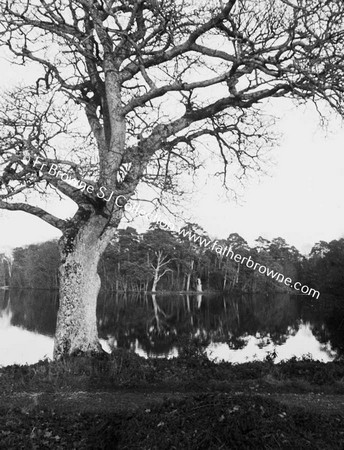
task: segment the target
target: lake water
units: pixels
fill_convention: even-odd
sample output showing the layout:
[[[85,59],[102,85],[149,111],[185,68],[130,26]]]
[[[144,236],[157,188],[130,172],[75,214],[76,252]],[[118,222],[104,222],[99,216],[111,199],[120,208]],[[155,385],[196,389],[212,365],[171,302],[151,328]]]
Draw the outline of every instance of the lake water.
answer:
[[[99,334],[103,348],[107,351],[117,347],[129,349],[144,357],[176,357],[187,343],[196,338],[203,341],[209,358],[237,363],[263,359],[274,350],[277,354],[276,362],[296,356],[309,355],[313,358],[327,362],[344,355],[344,311],[342,299],[324,298],[320,300],[313,300],[306,296],[274,295],[241,295],[213,296],[197,295],[193,296],[177,295],[166,296],[110,294],[101,293],[98,302],[97,313]],[[57,292],[28,290],[14,291],[0,290],[0,365],[35,363],[45,357],[52,358],[58,299]]]

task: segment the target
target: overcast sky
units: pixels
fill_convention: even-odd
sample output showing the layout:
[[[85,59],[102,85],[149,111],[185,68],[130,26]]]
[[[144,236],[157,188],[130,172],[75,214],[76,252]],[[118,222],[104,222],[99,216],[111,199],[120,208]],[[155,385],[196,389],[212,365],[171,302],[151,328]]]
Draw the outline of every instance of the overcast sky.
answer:
[[[275,148],[271,156],[274,162],[269,169],[269,174],[254,178],[244,189],[239,203],[226,199],[217,181],[200,177],[197,188],[197,193],[186,207],[187,213],[213,237],[226,238],[231,232],[238,232],[252,245],[257,237],[262,236],[268,239],[281,236],[290,244],[295,246],[303,253],[307,253],[315,242],[322,240],[328,241],[344,237],[344,202],[342,198],[344,190],[344,129],[341,120],[333,116],[327,131],[320,127],[318,115],[312,106],[301,106],[297,107],[289,102],[279,100],[275,110],[281,117],[276,128],[283,134],[279,147]],[[60,232],[39,219],[22,212],[9,212],[0,210],[0,250],[43,241],[60,236]],[[1,65],[4,69],[0,77],[1,86],[8,86],[15,80],[28,81],[33,74],[26,72],[25,77],[14,67],[10,67],[2,57]],[[53,209],[65,217],[72,214],[74,208],[72,204],[68,207],[55,204]]]

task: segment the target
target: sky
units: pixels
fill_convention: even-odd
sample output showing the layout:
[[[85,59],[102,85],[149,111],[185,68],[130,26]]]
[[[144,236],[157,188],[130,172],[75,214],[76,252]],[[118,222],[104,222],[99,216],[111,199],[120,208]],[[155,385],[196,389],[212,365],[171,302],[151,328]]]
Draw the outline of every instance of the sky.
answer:
[[[240,204],[222,199],[219,191],[214,191],[209,183],[207,188],[199,195],[201,199],[195,207],[199,220],[208,232],[225,237],[231,232],[237,232],[252,244],[255,239],[260,236],[270,239],[281,236],[290,244],[295,246],[303,253],[308,252],[315,243],[321,240],[330,241],[344,236],[344,204],[343,200],[344,184],[344,130],[342,121],[333,116],[327,131],[320,126],[319,117],[312,106],[298,107],[281,102],[284,111],[276,127],[282,134],[279,147],[275,148],[271,154],[275,164],[268,170],[267,175],[255,179],[244,191]]]
[[[240,201],[229,200],[217,180],[201,176],[196,180],[195,193],[183,206],[185,214],[191,220],[200,224],[212,237],[225,238],[231,233],[236,232],[246,239],[250,245],[254,245],[254,240],[261,236],[268,239],[283,237],[290,245],[294,245],[304,254],[308,253],[316,242],[322,240],[329,241],[344,237],[344,202],[342,198],[344,190],[344,129],[342,121],[332,114],[327,130],[321,127],[319,116],[312,105],[298,106],[288,101],[279,100],[270,107],[269,112],[279,116],[275,129],[281,134],[278,146],[270,153],[271,163],[266,174],[255,176],[241,191]],[[8,251],[14,247],[40,242],[59,237],[60,232],[39,219],[22,212],[0,211],[0,251]],[[0,76],[1,87],[8,87],[15,82],[29,81],[35,74],[10,66],[2,54],[0,57],[3,70]],[[76,206],[71,203],[48,202],[50,210],[61,217],[71,216]]]

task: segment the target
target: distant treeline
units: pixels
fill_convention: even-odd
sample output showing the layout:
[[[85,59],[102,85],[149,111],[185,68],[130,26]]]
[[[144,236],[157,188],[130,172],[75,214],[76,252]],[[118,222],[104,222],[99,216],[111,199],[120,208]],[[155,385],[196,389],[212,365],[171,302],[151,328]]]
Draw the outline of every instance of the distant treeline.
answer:
[[[99,268],[103,288],[110,291],[195,291],[197,283],[202,285],[203,291],[227,291],[235,289],[248,293],[259,292],[280,292],[288,289],[285,285],[226,257],[219,256],[210,246],[206,249],[179,235],[161,229],[153,223],[149,230],[141,234],[131,227],[120,231],[108,247],[100,261]],[[253,260],[290,278],[294,281],[299,281],[323,293],[344,294],[344,239],[334,240],[329,243],[322,241],[314,246],[308,257],[302,256],[296,248],[287,244],[285,240],[279,237],[270,241],[261,237],[257,239],[252,249],[238,233],[233,233],[225,240],[218,240],[218,245],[231,247],[233,251],[247,257],[251,256]],[[51,289],[58,288],[58,276],[59,256],[57,240],[14,249],[12,258],[0,254],[0,285],[5,285],[15,288],[38,288]],[[196,224],[189,224],[184,228],[209,239],[204,230]]]

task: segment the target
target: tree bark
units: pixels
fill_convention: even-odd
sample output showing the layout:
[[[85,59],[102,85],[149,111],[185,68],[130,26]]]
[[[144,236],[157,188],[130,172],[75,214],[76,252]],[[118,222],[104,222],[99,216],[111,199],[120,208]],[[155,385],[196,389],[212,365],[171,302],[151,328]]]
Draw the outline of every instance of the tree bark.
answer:
[[[194,260],[191,260],[189,271],[187,274],[186,285],[186,292],[189,292],[190,290],[190,285],[191,277],[194,266]]]
[[[74,232],[70,229],[66,231],[60,240],[59,245],[61,257],[61,265],[59,271],[60,280],[59,295],[59,306],[54,347],[54,358],[58,359],[63,355],[68,355],[84,353],[101,353],[102,349],[98,337],[96,311],[97,299],[101,284],[97,269],[99,259],[114,233],[115,229],[108,229],[103,232],[106,222],[105,218],[98,216],[94,216]]]
[[[158,279],[158,274],[157,269],[154,274],[154,276],[152,288],[152,292],[156,292],[157,284],[159,280]]]
[[[156,292],[157,285],[160,280],[170,269],[165,269],[163,273],[160,273],[160,270],[170,262],[170,258],[166,261],[167,256],[164,256],[162,251],[161,250],[157,252],[156,253],[157,259],[156,266],[155,268],[153,264],[150,264],[154,271],[154,276],[152,288],[152,292]]]

